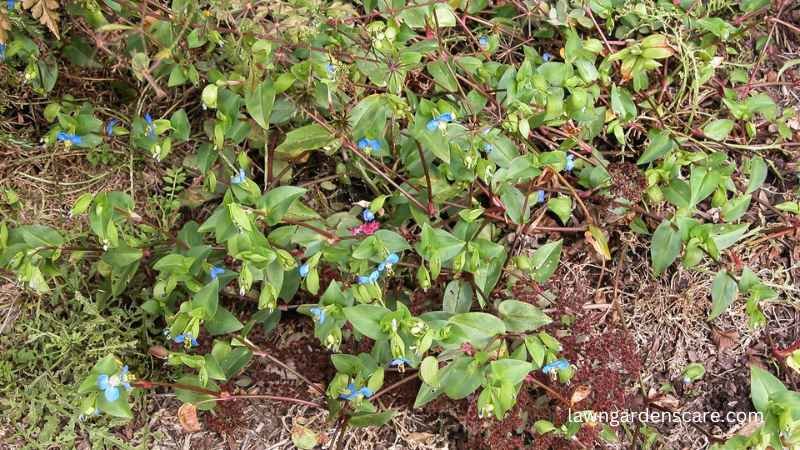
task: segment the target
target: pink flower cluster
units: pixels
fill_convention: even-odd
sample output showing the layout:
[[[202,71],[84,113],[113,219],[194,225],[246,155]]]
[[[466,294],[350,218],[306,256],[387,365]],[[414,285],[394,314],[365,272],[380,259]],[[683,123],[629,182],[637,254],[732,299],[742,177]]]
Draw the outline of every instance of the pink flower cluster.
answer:
[[[362,234],[368,236],[374,234],[380,227],[380,223],[377,221],[370,221],[372,222],[367,222],[352,228],[350,230],[353,236],[357,236]]]

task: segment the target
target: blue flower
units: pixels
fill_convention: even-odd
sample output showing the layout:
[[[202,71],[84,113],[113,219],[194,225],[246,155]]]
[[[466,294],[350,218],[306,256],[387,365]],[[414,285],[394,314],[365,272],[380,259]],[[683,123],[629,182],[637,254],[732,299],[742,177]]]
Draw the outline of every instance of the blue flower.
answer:
[[[440,121],[433,119],[432,120],[428,121],[426,125],[427,130],[432,132],[438,129]]]
[[[371,283],[371,281],[369,277],[367,276],[358,276],[357,279],[358,284],[360,284],[362,285]]]
[[[494,148],[492,144],[488,143],[483,144],[483,148],[484,152],[488,154],[492,152]]]
[[[371,273],[368,278],[369,278],[370,282],[377,282],[380,277],[381,273],[379,273],[381,272],[376,270]]]
[[[389,366],[392,367],[405,366],[409,366],[412,364],[411,363],[408,359],[404,358],[395,358],[389,362]]]
[[[120,395],[120,389],[116,386],[120,383],[115,375],[110,376],[106,374],[101,374],[98,376],[97,383],[98,387],[102,390],[107,401],[112,402],[116,401]]]
[[[118,122],[118,120],[112,118],[106,123],[105,127],[105,131],[107,136],[112,136],[114,128]]]
[[[350,383],[347,387],[348,393],[346,394],[340,394],[339,398],[342,399],[347,400],[351,400],[355,399],[359,392],[359,390],[355,387],[354,383]]]
[[[56,138],[58,141],[65,142],[69,142],[75,145],[79,145],[82,144],[82,137],[77,135],[61,131],[57,133]]]
[[[375,216],[373,212],[369,209],[365,209],[362,213],[362,219],[367,222],[370,222],[374,220]]]
[[[385,259],[386,264],[390,264],[392,265],[397,263],[398,261],[399,263],[399,257],[397,254],[393,253],[392,253],[387,256],[386,261]]]
[[[374,139],[362,138],[357,142],[357,146],[359,150],[375,151],[379,151],[381,147],[380,141]]]
[[[543,190],[539,190],[536,192],[537,198],[537,203],[543,203],[545,200],[545,193]]]
[[[323,324],[325,321],[326,317],[325,310],[322,308],[318,307],[314,307],[309,310],[312,314],[313,314],[314,318],[319,324]]]
[[[244,170],[240,168],[238,171],[237,175],[233,176],[230,180],[231,184],[237,185],[240,184],[244,182],[246,178],[246,174]]]
[[[371,397],[373,394],[372,390],[367,387],[362,387],[358,392],[362,395],[367,398]]]
[[[15,0],[7,0],[7,9],[10,11],[14,9],[15,5]]]
[[[132,386],[130,384],[128,376],[129,370],[128,366],[124,365],[121,370],[119,377],[120,382],[125,389],[129,391],[132,390]]]
[[[378,266],[378,271],[383,272],[386,268],[386,262],[381,262]]]
[[[5,55],[6,47],[5,43],[0,43],[0,61],[2,61],[5,59]]]
[[[456,117],[450,112],[446,112],[437,117],[435,120],[448,123],[453,121]]]
[[[569,153],[566,157],[566,161],[565,168],[566,171],[570,172],[573,170],[575,162],[574,155],[570,154]]]
[[[298,270],[300,277],[305,278],[308,274],[310,270],[310,268],[308,264],[307,263],[302,265],[301,265]]]
[[[173,339],[175,343],[182,344],[183,344],[188,340],[190,343],[191,348],[192,347],[200,345],[199,344],[195,337],[193,337],[191,333],[187,333],[183,334],[176,335],[174,339]]]
[[[224,274],[225,270],[226,269],[222,268],[216,266],[212,266],[209,272],[209,274],[212,280],[217,279],[220,275]]]
[[[553,55],[547,52],[544,52],[542,56],[542,59],[546,62],[548,62],[553,59]]]
[[[336,70],[335,64],[329,63],[326,65],[326,71],[327,71],[329,75],[334,75]]]
[[[479,45],[480,47],[485,49],[486,48],[489,46],[489,38],[486,36],[481,36],[479,39]]]
[[[566,369],[570,366],[569,362],[565,359],[558,359],[546,365],[541,369],[544,374],[549,374],[557,370],[561,370]]]
[[[154,138],[156,135],[156,128],[152,118],[150,114],[146,113],[144,117],[144,119],[147,125],[147,133],[148,137]]]

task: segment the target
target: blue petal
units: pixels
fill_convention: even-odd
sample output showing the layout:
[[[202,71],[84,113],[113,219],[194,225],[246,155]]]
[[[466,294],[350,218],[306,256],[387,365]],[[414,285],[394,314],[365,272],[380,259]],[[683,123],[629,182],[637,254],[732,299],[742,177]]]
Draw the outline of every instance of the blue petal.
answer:
[[[105,129],[107,137],[108,136],[112,136],[114,128],[118,122],[118,120],[116,119],[110,119],[106,124]]]
[[[548,62],[553,59],[553,55],[547,52],[545,52],[544,54],[543,52],[542,59],[546,62]]]
[[[331,75],[335,73],[336,68],[335,68],[334,64],[330,63],[329,62],[326,66],[326,68],[327,72]]]
[[[106,390],[109,386],[109,375],[105,374],[100,374],[97,379],[97,386],[102,390]]]
[[[565,170],[568,171],[572,171],[574,167],[575,162],[574,157],[574,155],[570,154],[568,154],[566,158]]]
[[[405,358],[397,358],[390,361],[389,365],[393,367],[404,365],[411,365],[410,361]]]
[[[479,45],[484,48],[488,47],[489,41],[489,39],[485,36],[481,36],[479,40]]]
[[[366,149],[369,145],[369,140],[365,138],[361,138],[357,143],[357,145],[358,149],[362,150]]]
[[[557,370],[562,370],[567,368],[570,366],[569,362],[565,359],[559,359],[546,365],[542,369],[543,374],[548,374]]]
[[[380,272],[376,270],[377,271],[373,271],[369,276],[370,283],[371,282],[376,282],[380,277]]]
[[[488,143],[486,143],[483,145],[483,149],[487,154],[492,152],[494,148],[492,144]]]
[[[308,274],[310,270],[310,268],[308,264],[304,264],[299,267],[298,272],[300,276],[301,277],[305,278]]]
[[[7,0],[7,9],[10,11],[14,9],[15,5],[15,0]]]
[[[225,270],[226,269],[215,266],[212,266],[209,273],[212,280],[217,279],[220,275],[224,274]]]
[[[372,150],[376,152],[380,150],[381,146],[380,141],[376,140],[369,140],[369,146],[370,146]]]
[[[369,222],[374,221],[375,217],[374,213],[370,210],[369,209],[365,209],[362,213],[362,217],[364,221]]]
[[[120,395],[120,390],[116,387],[108,387],[108,388],[104,390],[104,395],[106,399],[110,402],[114,402],[118,399]]]
[[[426,125],[427,130],[432,132],[433,131],[437,130],[439,126],[439,121],[435,119],[431,119],[433,120],[428,121]]]
[[[388,255],[385,261],[388,264],[395,264],[399,262],[399,257],[397,254],[393,253],[392,253]]]
[[[184,334],[180,334],[174,337],[176,338],[173,339],[175,343],[181,344],[185,342],[186,337]]]
[[[371,282],[369,277],[365,276],[358,276],[357,279],[358,284],[367,284]]]
[[[153,124],[153,120],[150,114],[148,113],[146,113],[144,117],[145,122],[149,125],[151,125]]]
[[[383,272],[386,268],[386,264],[385,262],[381,262],[378,266],[377,270]]]
[[[5,58],[6,45],[4,43],[0,43],[0,61],[3,61]]]
[[[367,387],[362,387],[359,391],[360,394],[367,398],[371,397],[373,394],[372,390]]]
[[[198,346],[199,344],[196,338],[192,337],[191,340],[191,346],[194,347]]]
[[[451,122],[454,120],[454,116],[451,112],[447,112],[440,115],[440,116],[436,118],[438,121],[445,122]]]
[[[319,307],[314,307],[310,309],[310,311],[314,316],[315,320],[317,320],[320,324],[324,323],[325,319],[325,310]]]
[[[543,190],[539,190],[538,192],[537,190],[537,202],[539,203],[543,203],[545,200],[545,193]]]

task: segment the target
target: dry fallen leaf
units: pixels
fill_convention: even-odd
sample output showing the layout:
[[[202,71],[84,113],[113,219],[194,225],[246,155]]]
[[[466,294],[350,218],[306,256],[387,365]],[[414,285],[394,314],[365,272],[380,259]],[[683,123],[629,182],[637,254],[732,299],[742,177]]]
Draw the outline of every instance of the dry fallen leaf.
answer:
[[[413,432],[406,435],[406,440],[414,442],[421,444],[428,444],[432,442],[435,436],[433,434],[424,432]]]
[[[296,420],[293,424],[291,437],[293,442],[296,447],[302,450],[309,450],[315,448],[320,442],[320,436],[312,430],[304,426],[300,421]]]
[[[591,392],[591,387],[584,385],[579,385],[572,394],[570,400],[570,405],[574,405],[580,402],[588,397]]]
[[[198,419],[196,406],[190,403],[185,403],[178,409],[178,417],[181,427],[188,432],[197,432],[202,430],[203,428]]]
[[[716,345],[720,353],[722,353],[729,349],[733,348],[737,345],[739,338],[739,334],[735,330],[725,331],[714,328],[712,331],[712,338]]]

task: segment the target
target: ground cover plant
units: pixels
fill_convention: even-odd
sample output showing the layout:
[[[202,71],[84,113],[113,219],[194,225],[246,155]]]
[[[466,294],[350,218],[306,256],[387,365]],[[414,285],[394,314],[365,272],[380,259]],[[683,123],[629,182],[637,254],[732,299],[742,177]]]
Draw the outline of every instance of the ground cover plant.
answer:
[[[4,318],[0,332],[0,404],[9,411],[0,434],[10,447],[174,448],[204,435],[198,446],[330,448],[672,448],[800,448],[800,330],[797,326],[800,205],[798,180],[800,4],[789,1],[494,1],[250,1],[8,0],[0,10],[0,152],[0,269]],[[614,423],[580,419],[594,413],[645,409],[672,412],[760,413],[759,418],[721,423]]]

